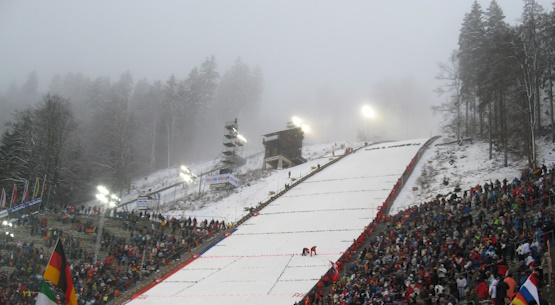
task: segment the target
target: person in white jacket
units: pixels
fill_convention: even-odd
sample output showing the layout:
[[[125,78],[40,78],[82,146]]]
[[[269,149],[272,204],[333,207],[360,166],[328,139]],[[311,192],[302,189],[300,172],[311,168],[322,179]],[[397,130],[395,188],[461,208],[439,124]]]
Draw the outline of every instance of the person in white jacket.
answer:
[[[457,286],[459,294],[459,300],[464,299],[465,297],[465,290],[467,286],[467,281],[463,273],[458,276],[460,277],[456,279]]]
[[[496,301],[496,292],[498,280],[497,277],[494,276],[491,281],[489,288],[489,292],[491,299],[491,300],[493,304],[497,304]]]

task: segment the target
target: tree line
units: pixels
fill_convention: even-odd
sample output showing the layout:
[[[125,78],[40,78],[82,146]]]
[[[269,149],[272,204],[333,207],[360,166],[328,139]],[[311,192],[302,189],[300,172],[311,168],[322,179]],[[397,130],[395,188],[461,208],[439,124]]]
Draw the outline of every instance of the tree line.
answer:
[[[447,63],[440,64],[437,78],[443,82],[436,92],[447,97],[444,103],[433,107],[434,111],[441,112],[445,117],[444,129],[459,139],[470,137],[488,141],[490,145],[489,153],[491,158],[494,152],[503,153],[506,167],[509,154],[515,154],[528,160],[529,166],[537,166],[536,153],[536,139],[541,136],[547,136],[555,143],[554,105],[555,57],[555,3],[551,11],[546,10],[534,0],[524,0],[522,14],[517,25],[509,25],[505,20],[504,13],[496,1],[492,0],[485,11],[475,0],[470,11],[465,15],[459,34],[459,48],[453,51]]]
[[[263,90],[263,76],[260,67],[250,67],[239,59],[222,76],[218,71],[216,59],[212,56],[190,71],[186,79],[179,79],[172,75],[165,81],[150,81],[143,79],[135,82],[129,72],[123,73],[117,81],[112,81],[107,77],[89,78],[77,73],[54,76],[49,85],[48,93],[40,96],[36,71],[31,73],[27,81],[20,87],[14,84],[0,97],[0,109],[14,109],[0,140],[0,189],[6,189],[8,205],[14,186],[21,192],[26,181],[32,186],[37,178],[48,181],[50,199],[65,204],[71,204],[83,202],[93,197],[96,185],[103,184],[114,190],[124,190],[129,188],[133,177],[195,160],[208,160],[215,157],[221,148],[221,140],[225,123],[239,117],[239,121],[257,121]]]

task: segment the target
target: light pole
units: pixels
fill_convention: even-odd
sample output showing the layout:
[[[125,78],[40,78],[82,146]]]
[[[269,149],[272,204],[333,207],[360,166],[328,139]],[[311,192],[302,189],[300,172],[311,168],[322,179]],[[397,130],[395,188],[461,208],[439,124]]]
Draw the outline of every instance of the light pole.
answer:
[[[361,109],[361,112],[365,119],[365,133],[367,133],[367,138],[370,142],[371,138],[368,126],[369,124],[369,120],[373,119],[374,118],[376,114],[374,110],[371,106],[366,104],[367,105],[363,105]]]
[[[113,208],[117,206],[117,204],[122,200],[114,194],[110,194],[109,190],[103,186],[97,186],[98,193],[96,194],[96,198],[106,206],[100,213],[100,219],[98,229],[94,255],[94,263],[96,263],[98,258],[98,254],[100,249],[100,245],[102,237],[104,223],[105,219],[105,215],[109,208]]]

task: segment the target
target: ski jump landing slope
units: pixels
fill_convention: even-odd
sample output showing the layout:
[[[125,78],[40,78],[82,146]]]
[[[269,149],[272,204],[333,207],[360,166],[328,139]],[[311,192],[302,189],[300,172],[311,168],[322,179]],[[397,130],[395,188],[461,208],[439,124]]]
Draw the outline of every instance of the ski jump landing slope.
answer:
[[[189,264],[127,304],[154,304],[172,305],[176,304],[201,305],[211,304],[240,305],[252,304],[289,305],[301,299],[331,267],[330,261],[336,261],[375,217],[378,207],[383,203],[411,160],[427,139],[377,144],[362,148],[323,170],[287,192],[240,226],[235,232],[211,248]],[[300,256],[304,246],[310,248],[317,245],[317,256]]]

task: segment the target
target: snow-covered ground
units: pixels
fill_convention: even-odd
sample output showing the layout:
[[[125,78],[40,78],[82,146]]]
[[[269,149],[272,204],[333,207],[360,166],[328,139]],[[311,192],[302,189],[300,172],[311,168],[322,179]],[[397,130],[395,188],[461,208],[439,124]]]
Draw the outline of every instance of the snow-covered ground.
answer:
[[[188,304],[290,304],[300,299],[330,267],[330,261],[335,261],[375,216],[377,206],[381,205],[409,162],[426,139],[403,141],[414,145],[394,147],[401,143],[384,143],[364,148],[308,179],[262,210],[260,214],[241,225],[235,232],[202,255],[192,263],[130,303],[134,304],[158,304],[184,301]],[[268,199],[271,192],[278,192],[288,183],[294,182],[289,177],[297,179],[309,174],[318,164],[322,165],[343,153],[345,147],[361,147],[364,143],[331,143],[306,146],[302,152],[308,163],[290,169],[261,171],[262,154],[256,151],[237,174],[244,178],[240,187],[228,193],[211,192],[201,184],[200,190],[202,197],[198,200],[199,186],[194,184],[188,188],[178,187],[164,191],[159,209],[167,216],[223,219],[232,223],[247,213],[245,209]],[[448,144],[450,140],[440,139],[433,143],[422,157],[392,206],[392,214],[408,206],[433,199],[438,195],[452,193],[457,185],[464,190],[478,183],[520,177],[521,170],[526,167],[526,162],[510,160],[508,167],[503,167],[502,155],[494,155],[493,160],[488,159],[488,145],[484,143]],[[144,188],[154,189],[179,182],[176,168],[163,171],[137,181],[137,192]],[[538,159],[540,163],[555,155],[552,143],[538,141]],[[193,172],[203,172],[214,166],[214,161],[190,165]],[[318,255],[313,257],[300,256],[301,248],[318,245]]]
[[[336,156],[342,155],[347,147],[359,148],[365,143],[335,142],[337,143],[317,144],[303,147],[303,156],[308,162],[290,169],[282,170],[262,170],[263,157],[263,151],[245,153],[246,164],[238,168],[234,173],[240,179],[240,187],[229,191],[211,191],[204,183],[205,176],[186,187],[182,185],[178,167],[161,170],[147,177],[143,177],[133,180],[131,192],[123,195],[122,202],[132,202],[123,208],[130,211],[137,208],[135,201],[138,196],[171,186],[176,185],[160,193],[160,204],[155,200],[150,200],[149,209],[159,211],[166,216],[179,218],[184,217],[195,217],[200,221],[204,219],[224,220],[228,222],[234,222],[242,217],[247,213],[244,208],[248,208],[266,200],[271,197],[270,191],[276,193],[284,189],[285,184],[289,184],[311,173],[318,164],[324,165]],[[199,176],[218,166],[218,162],[213,160],[188,165],[192,172]],[[93,205],[98,203],[92,201]]]
[[[130,304],[164,304],[168,302],[184,302],[191,304],[290,304],[301,299],[330,267],[330,261],[335,262],[372,221],[377,213],[377,209],[384,201],[410,161],[428,139],[379,144],[363,148],[325,169],[293,188],[262,210],[259,215],[242,224],[235,232],[204,253],[198,258],[134,300]],[[238,205],[247,206],[255,204],[266,197],[268,190],[280,189],[281,185],[289,182],[287,169],[257,181],[224,199],[222,203],[214,204],[206,214],[230,214],[238,210]],[[291,177],[306,176],[319,162],[322,166],[331,157],[326,155],[291,169]],[[317,245],[318,256],[301,256],[302,248]],[[336,155],[344,152],[336,150]]]
[[[398,196],[390,212],[394,214],[407,206],[432,200],[438,195],[446,195],[454,191],[457,186],[466,191],[471,187],[491,181],[506,179],[510,181],[515,177],[520,178],[522,170],[527,168],[526,160],[515,161],[513,158],[509,158],[508,166],[504,167],[503,155],[499,153],[494,153],[493,158],[489,160],[488,144],[481,142],[466,143],[461,146],[451,140],[440,138],[429,148],[415,168],[413,173],[406,183],[406,185]],[[551,165],[555,156],[555,146],[551,142],[540,139],[537,143],[537,159],[539,164]]]

